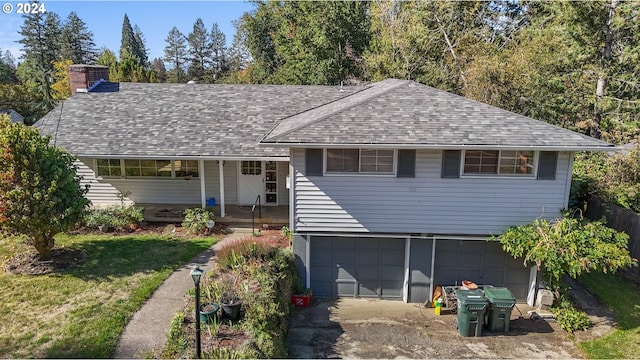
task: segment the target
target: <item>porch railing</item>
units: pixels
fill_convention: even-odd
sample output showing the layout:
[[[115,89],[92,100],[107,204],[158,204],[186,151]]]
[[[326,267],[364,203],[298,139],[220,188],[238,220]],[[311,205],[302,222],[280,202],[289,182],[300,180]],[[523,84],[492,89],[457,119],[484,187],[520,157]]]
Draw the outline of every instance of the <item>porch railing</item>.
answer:
[[[262,218],[261,211],[261,197],[262,196],[258,195],[252,207],[251,214],[252,212],[252,233],[254,234],[256,233],[255,228],[255,214],[256,206],[257,204],[259,214],[259,218]]]

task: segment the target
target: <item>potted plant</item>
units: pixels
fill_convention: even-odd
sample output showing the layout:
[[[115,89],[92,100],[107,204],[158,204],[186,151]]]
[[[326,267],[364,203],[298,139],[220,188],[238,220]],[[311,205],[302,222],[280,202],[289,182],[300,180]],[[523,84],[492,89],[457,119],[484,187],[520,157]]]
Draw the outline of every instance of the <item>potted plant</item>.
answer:
[[[293,294],[291,300],[293,305],[301,307],[307,307],[310,303],[312,294],[312,290],[309,288],[307,288],[299,285],[294,288]]]
[[[213,321],[216,317],[220,307],[214,300],[214,292],[213,285],[209,280],[209,276],[202,276],[202,288],[204,291],[204,301],[200,305],[200,319],[202,322],[209,323]]]
[[[217,303],[213,302],[208,302],[200,305],[200,321],[207,323],[210,323],[214,321],[218,311],[220,307]]]
[[[227,317],[231,320],[237,320],[239,317],[242,304],[242,301],[238,292],[237,289],[236,279],[230,279],[228,276],[220,280],[218,289],[220,306],[222,310],[222,315]]]

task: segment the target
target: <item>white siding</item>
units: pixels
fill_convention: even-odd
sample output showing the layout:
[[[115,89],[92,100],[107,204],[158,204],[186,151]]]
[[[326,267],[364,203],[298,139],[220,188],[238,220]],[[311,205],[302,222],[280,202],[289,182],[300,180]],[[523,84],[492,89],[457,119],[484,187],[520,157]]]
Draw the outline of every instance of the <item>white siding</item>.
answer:
[[[238,178],[238,161],[224,161],[224,180],[225,202],[227,204],[232,204],[234,205],[238,204],[237,188]],[[219,187],[214,191],[219,195]]]
[[[80,159],[75,163],[78,167],[78,175],[82,176],[81,185],[83,186],[88,184],[90,186],[89,191],[86,195],[86,198],[91,201],[93,207],[99,208],[102,207],[106,207],[116,205],[120,205],[119,193],[118,189],[109,183],[101,180],[97,180],[93,169],[93,159]],[[127,204],[131,203],[129,200]]]
[[[174,179],[151,178],[141,179],[97,178],[93,169],[94,159],[80,159],[78,173],[84,177],[83,183],[91,184],[87,198],[97,207],[101,207],[119,204],[118,192],[131,192],[129,198],[136,203],[182,204],[201,204],[200,187],[200,181],[196,179],[186,180],[182,178]],[[205,161],[205,188],[206,198],[215,197],[217,206],[220,201],[218,161]],[[237,174],[236,161],[225,161],[224,167],[225,187],[225,200],[227,204],[237,204]]]
[[[485,234],[498,234],[510,226],[528,223],[539,217],[552,218],[559,216],[561,209],[566,207],[567,179],[570,169],[571,152],[559,153],[556,180],[517,179],[511,178],[474,178],[444,179],[440,177],[442,152],[435,150],[418,150],[416,156],[416,178],[404,178],[373,176],[336,176],[308,177],[304,175],[304,149],[292,149],[291,159],[295,169],[295,208],[296,232],[315,231],[369,232],[384,233]]]

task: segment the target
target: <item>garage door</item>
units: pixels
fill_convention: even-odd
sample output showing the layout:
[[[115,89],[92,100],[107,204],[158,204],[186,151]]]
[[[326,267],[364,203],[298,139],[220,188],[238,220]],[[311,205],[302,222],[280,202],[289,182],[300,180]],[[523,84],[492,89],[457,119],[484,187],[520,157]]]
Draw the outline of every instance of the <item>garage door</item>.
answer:
[[[352,297],[369,297],[391,299],[402,299],[404,278],[405,239],[399,238],[349,237],[336,237],[312,236],[310,247],[310,271],[311,287],[315,296],[333,297],[337,296]]]
[[[509,288],[518,300],[525,301],[527,297],[529,277],[529,268],[524,267],[522,261],[513,259],[510,255],[503,251],[499,242],[489,241],[477,241],[443,240],[436,240],[436,250],[434,274],[434,283],[438,285],[452,285],[459,284],[463,280],[469,280],[479,284],[484,284]]]

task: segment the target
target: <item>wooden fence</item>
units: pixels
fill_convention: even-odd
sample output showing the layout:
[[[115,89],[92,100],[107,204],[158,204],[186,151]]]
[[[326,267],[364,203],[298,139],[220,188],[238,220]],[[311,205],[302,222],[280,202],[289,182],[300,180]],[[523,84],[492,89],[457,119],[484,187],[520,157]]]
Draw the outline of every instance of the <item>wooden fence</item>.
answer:
[[[636,259],[640,259],[640,215],[630,210],[622,208],[618,206],[603,202],[597,198],[593,198],[588,204],[585,216],[592,220],[599,220],[605,217],[607,221],[608,226],[619,231],[623,231],[629,235],[629,249],[631,257]]]

